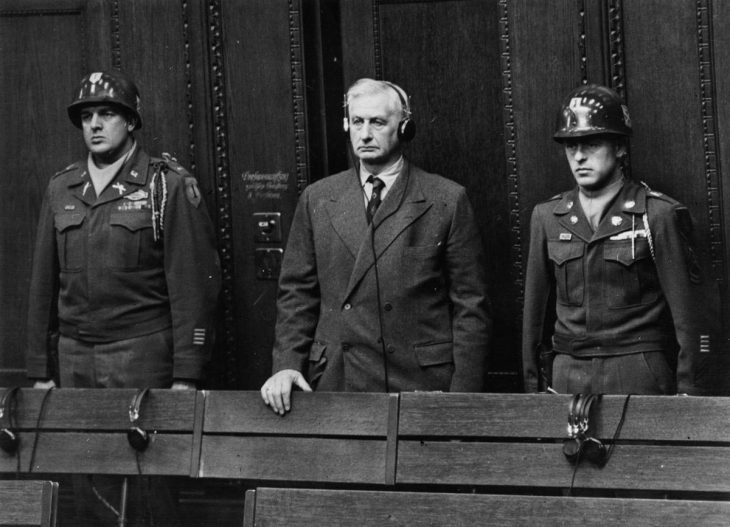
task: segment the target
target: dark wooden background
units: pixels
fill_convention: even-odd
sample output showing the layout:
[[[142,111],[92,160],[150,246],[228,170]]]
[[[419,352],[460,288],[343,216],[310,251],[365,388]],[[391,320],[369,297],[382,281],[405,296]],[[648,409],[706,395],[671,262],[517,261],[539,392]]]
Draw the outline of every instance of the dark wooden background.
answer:
[[[283,249],[298,193],[307,183],[348,166],[342,122],[342,92],[362,75],[400,83],[410,95],[418,132],[407,153],[419,165],[458,181],[468,188],[489,254],[488,268],[497,329],[488,377],[489,391],[520,391],[519,353],[523,283],[530,209],[573,183],[560,149],[551,139],[558,104],[568,91],[584,81],[611,84],[627,98],[636,131],[630,146],[632,175],[688,204],[695,220],[699,254],[708,277],[708,305],[721,304],[725,327],[730,318],[729,269],[730,189],[722,170],[729,161],[730,66],[719,58],[730,54],[730,4],[716,0],[430,0],[0,0],[0,116],[3,126],[0,148],[2,199],[0,214],[0,384],[23,382],[27,295],[34,230],[43,190],[52,174],[84,154],[81,135],[66,118],[65,108],[81,76],[96,69],[119,68],[136,79],[142,94],[143,127],[138,139],[152,155],[168,151],[196,173],[217,227],[224,272],[218,343],[206,385],[215,388],[256,389],[269,373],[276,297],[276,280],[257,277],[257,251]],[[709,393],[730,393],[727,333],[701,361],[701,375]],[[257,241],[254,213],[281,213],[282,241]]]

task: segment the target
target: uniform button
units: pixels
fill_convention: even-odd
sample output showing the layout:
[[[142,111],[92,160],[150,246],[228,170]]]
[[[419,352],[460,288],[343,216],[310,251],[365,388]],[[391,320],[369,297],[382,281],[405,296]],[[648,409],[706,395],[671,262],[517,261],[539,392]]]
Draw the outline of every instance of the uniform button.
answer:
[[[343,351],[347,351],[351,349],[351,347],[352,347],[350,343],[343,343],[342,346]]]
[[[393,307],[391,303],[386,303],[384,306],[384,310],[387,311],[391,311]]]
[[[352,304],[348,303],[344,305],[344,309],[346,310],[350,310],[352,306],[350,305]]]
[[[395,346],[391,345],[388,345],[386,348],[387,352],[393,354],[396,350]]]

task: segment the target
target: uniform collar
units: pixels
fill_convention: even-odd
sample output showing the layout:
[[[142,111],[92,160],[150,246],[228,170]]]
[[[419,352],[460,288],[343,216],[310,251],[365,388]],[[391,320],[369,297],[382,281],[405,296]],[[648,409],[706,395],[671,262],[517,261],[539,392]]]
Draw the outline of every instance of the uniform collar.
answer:
[[[563,193],[553,209],[553,213],[558,217],[558,222],[566,229],[587,242],[594,241],[605,238],[632,228],[632,223],[636,224],[636,215],[643,215],[646,211],[646,188],[628,178],[616,197],[610,205],[596,231],[592,231],[580,206],[577,187],[567,192]]]

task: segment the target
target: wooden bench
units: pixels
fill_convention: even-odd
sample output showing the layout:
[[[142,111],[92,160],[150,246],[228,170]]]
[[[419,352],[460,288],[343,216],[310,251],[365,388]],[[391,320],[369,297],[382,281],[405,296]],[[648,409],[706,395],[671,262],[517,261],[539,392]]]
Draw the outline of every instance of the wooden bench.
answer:
[[[281,488],[260,488],[247,491],[243,527],[384,527],[521,527],[533,525],[563,527],[598,527],[612,526],[650,527],[727,526],[730,515],[730,503],[681,500],[536,496],[454,493],[343,490]]]
[[[563,456],[570,396],[545,395],[404,393],[399,396],[397,418],[389,421],[397,424],[393,485],[372,489],[261,488],[246,495],[246,525],[261,526],[289,523],[297,525],[524,525],[532,523],[554,525],[726,525],[730,524],[730,400],[725,398],[633,396],[628,404],[619,440],[607,465],[602,468],[585,460],[576,467]],[[621,418],[626,397],[604,395],[593,412],[592,435],[608,445]],[[297,394],[292,417],[302,410],[301,402],[324,394]],[[286,420],[273,415],[283,435]],[[259,463],[272,462],[264,457]]]
[[[56,525],[56,518],[58,487],[57,483],[49,481],[23,480],[0,480],[0,526],[45,527],[52,527]]]
[[[57,389],[50,392],[36,389],[21,389],[17,399],[17,434],[20,439],[20,446],[16,455],[0,452],[0,472],[83,474],[160,475],[197,476],[202,422],[203,396],[201,392],[191,391],[150,390],[142,402],[138,426],[150,433],[150,442],[147,450],[138,454],[128,443],[127,432],[130,428],[129,407],[137,389]]]

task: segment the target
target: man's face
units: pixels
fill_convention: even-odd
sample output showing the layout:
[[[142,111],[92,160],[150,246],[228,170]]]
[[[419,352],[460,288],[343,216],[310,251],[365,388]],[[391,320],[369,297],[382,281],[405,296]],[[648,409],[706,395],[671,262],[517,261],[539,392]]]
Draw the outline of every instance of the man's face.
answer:
[[[106,163],[112,163],[128,150],[132,142],[131,132],[134,127],[134,123],[129,121],[116,107],[109,105],[98,105],[83,107],[80,112],[84,140],[88,149],[96,160],[101,160]]]
[[[391,97],[384,93],[358,95],[349,102],[349,131],[351,143],[355,154],[368,170],[386,167],[396,160],[400,154],[400,144],[397,134],[398,125],[400,121],[400,110],[394,105]]]
[[[625,147],[614,140],[604,136],[590,136],[563,141],[565,153],[574,177],[578,185],[584,189],[593,191],[602,189],[617,179],[619,175],[620,157],[625,154]]]

